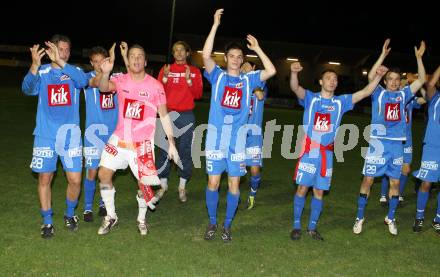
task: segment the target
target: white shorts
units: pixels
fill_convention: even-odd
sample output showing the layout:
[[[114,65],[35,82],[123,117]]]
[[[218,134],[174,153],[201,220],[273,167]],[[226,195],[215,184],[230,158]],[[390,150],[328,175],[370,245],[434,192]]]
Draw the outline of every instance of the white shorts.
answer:
[[[105,146],[101,156],[100,165],[109,169],[115,171],[119,169],[125,169],[129,166],[134,176],[139,180],[138,164],[137,159],[137,154],[134,149],[118,147],[118,143],[119,139],[116,135],[112,135]],[[154,154],[154,145],[152,141],[153,152]]]

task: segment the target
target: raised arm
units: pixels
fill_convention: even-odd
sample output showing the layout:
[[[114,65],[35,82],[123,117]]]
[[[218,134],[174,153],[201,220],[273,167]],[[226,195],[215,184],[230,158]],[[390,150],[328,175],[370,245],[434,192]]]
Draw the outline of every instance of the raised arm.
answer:
[[[261,69],[260,78],[261,81],[265,81],[270,78],[272,77],[276,74],[276,70],[274,65],[260,47],[257,39],[251,35],[247,34],[247,41],[250,43],[246,46],[251,50],[254,51],[259,57],[263,65],[264,69],[262,71]]]
[[[125,66],[127,71],[128,71],[129,66],[128,57],[128,45],[125,41],[121,41],[120,48],[121,55],[124,61]]]
[[[221,15],[222,15],[224,10],[222,9],[217,9],[214,15],[214,22],[212,26],[211,30],[205,42],[202,53],[203,59],[203,63],[205,67],[205,70],[209,73],[211,73],[214,68],[216,64],[214,60],[212,59],[211,54],[213,49],[213,45],[215,37],[218,27],[220,24]]]
[[[440,66],[438,66],[438,67],[429,80],[426,85],[427,89],[426,94],[426,98],[427,100],[431,100],[435,93],[436,89],[436,85],[440,77]]]
[[[389,69],[384,66],[380,65],[377,69],[375,75],[371,81],[361,90],[356,92],[352,95],[352,103],[355,104],[365,98],[371,95],[375,89],[378,85],[383,76],[385,75],[388,70]]]
[[[305,89],[299,85],[298,74],[303,68],[299,62],[293,62],[291,65],[290,85],[291,90],[294,92],[299,99],[304,99],[305,95]]]
[[[423,86],[426,81],[426,74],[422,59],[424,53],[426,48],[424,40],[423,42],[422,40],[420,46],[417,50],[417,47],[414,47],[416,59],[417,59],[418,71],[418,79],[411,83],[410,88],[412,93],[416,93]]]
[[[375,78],[377,70],[383,63],[383,62],[388,54],[389,54],[391,50],[392,49],[388,47],[390,43],[390,39],[386,39],[383,46],[381,54],[371,69],[368,75],[368,79],[370,83],[374,78]]]
[[[114,63],[114,59],[112,62],[110,58],[105,58],[107,59],[104,59],[101,65],[101,70],[102,72],[101,77],[99,81],[99,90],[102,92],[116,91],[116,86],[113,81],[109,80],[110,74],[113,68]]]
[[[32,63],[30,68],[22,83],[22,91],[27,95],[38,95],[37,85],[39,80],[39,76],[37,75],[39,67],[41,66],[41,58],[45,55],[45,51],[44,48],[40,49],[39,48],[39,44],[33,45],[30,49],[32,59]]]

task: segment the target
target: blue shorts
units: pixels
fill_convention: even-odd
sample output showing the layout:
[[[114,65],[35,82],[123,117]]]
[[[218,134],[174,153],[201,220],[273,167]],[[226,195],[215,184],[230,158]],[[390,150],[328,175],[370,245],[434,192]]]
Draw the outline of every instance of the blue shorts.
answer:
[[[403,146],[402,141],[394,140],[379,139],[371,138],[368,151],[366,155],[363,170],[363,175],[369,177],[378,177],[386,175],[394,179],[399,179],[401,174],[402,167],[403,161]]]
[[[246,165],[249,166],[257,166],[262,167],[263,163],[262,148],[263,140],[263,136],[261,135],[250,135],[247,137],[246,144]]]
[[[440,179],[440,169],[439,171],[440,157],[438,147],[430,145],[423,145],[423,151],[421,164],[420,169],[414,172],[413,175],[417,178],[423,181],[430,182],[438,182]]]
[[[245,153],[226,153],[219,150],[206,150],[206,171],[208,175],[220,175],[226,171],[230,177],[240,177],[246,175],[246,157]]]
[[[412,160],[413,152],[412,141],[405,141],[405,143],[403,145],[403,163],[406,164],[411,164]]]
[[[325,190],[329,190],[330,188],[333,168],[333,151],[326,151],[326,171],[325,176],[321,176],[321,165],[322,167],[321,156],[319,149],[312,149],[309,153],[305,153],[298,161],[295,174],[296,178],[295,179],[296,184],[308,187],[312,187],[316,189]]]
[[[76,143],[71,143],[69,135],[64,142],[59,142],[56,146],[56,140],[35,136],[34,140],[33,155],[30,167],[35,173],[56,172],[58,156],[62,163],[64,170],[68,172],[82,172],[82,142],[79,134],[79,139],[77,139]]]
[[[84,150],[85,166],[86,168],[97,169],[99,166],[99,164],[102,152],[111,135],[112,134],[106,135],[93,134],[96,136],[92,138],[92,137],[88,138],[86,135],[84,138]]]

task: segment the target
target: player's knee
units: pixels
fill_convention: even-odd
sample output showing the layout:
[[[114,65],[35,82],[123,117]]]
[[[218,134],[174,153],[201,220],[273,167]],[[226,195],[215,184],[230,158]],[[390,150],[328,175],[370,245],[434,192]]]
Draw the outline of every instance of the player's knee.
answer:
[[[112,175],[113,172],[109,169],[103,167],[99,167],[101,168],[98,171],[98,177],[101,183],[111,183]]]
[[[399,187],[400,182],[399,179],[390,178],[390,189],[398,189]]]
[[[429,182],[423,181],[420,187],[420,190],[423,192],[429,192],[431,185],[431,183]]]
[[[296,192],[296,196],[297,195],[301,197],[304,197],[307,193],[309,188],[305,186],[300,185],[299,184]]]
[[[39,177],[38,183],[40,187],[45,187],[50,186],[52,177],[50,174],[40,174]]]
[[[409,164],[404,164],[402,167],[402,174],[408,176],[409,172],[410,174],[411,169]]]
[[[95,180],[97,176],[98,170],[96,169],[88,169],[87,174],[87,179],[91,180]]]
[[[371,187],[374,181],[374,177],[364,176],[362,183],[363,186],[366,186]]]
[[[67,181],[69,185],[78,186],[82,185],[81,184],[81,173],[77,173],[79,174],[68,174],[67,177]]]
[[[324,193],[324,191],[320,189],[313,189],[314,197],[318,199],[322,200]]]

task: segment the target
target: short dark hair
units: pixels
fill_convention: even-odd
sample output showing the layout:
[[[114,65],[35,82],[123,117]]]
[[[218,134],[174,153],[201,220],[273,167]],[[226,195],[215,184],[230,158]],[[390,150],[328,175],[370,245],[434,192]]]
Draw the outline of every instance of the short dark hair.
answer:
[[[141,49],[139,50],[143,51],[145,57],[146,59],[146,54],[145,50],[141,45],[137,44],[134,44],[130,47],[129,48],[128,52],[129,54],[131,50],[134,49]]]
[[[322,71],[320,75],[320,79],[322,79],[325,74],[328,73],[333,73],[337,76],[338,76],[337,72],[334,70],[330,69],[326,69]]]
[[[70,45],[68,46],[71,47],[71,41],[67,36],[59,34],[56,34],[51,37],[50,41],[56,45],[61,41],[66,42]]]
[[[90,60],[95,55],[102,55],[103,57],[107,57],[109,56],[108,51],[104,48],[100,46],[96,46],[92,48],[91,48],[88,55]]]
[[[390,73],[395,73],[399,75],[401,78],[401,72],[400,68],[396,67],[391,67],[387,72],[384,77],[384,79],[386,79]]]
[[[240,43],[236,42],[231,42],[229,43],[225,46],[224,51],[225,55],[227,55],[227,54],[230,50],[235,49],[241,50],[244,55],[244,49],[243,47]]]
[[[189,44],[184,41],[178,41],[174,43],[172,47],[172,51],[174,51],[174,47],[178,45],[182,45],[185,49],[186,52],[191,52],[191,48]]]

